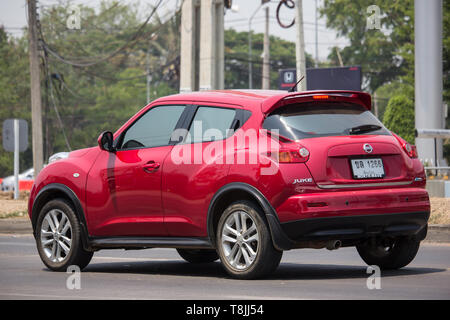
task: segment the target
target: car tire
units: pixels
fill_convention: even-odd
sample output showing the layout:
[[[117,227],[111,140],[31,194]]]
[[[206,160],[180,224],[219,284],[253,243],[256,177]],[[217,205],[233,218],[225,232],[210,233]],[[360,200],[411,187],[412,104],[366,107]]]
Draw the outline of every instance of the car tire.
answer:
[[[389,245],[380,245],[382,244],[375,245],[367,243],[356,246],[358,252],[363,261],[369,265],[376,265],[380,267],[380,269],[387,270],[399,269],[409,264],[415,257],[418,251],[421,242],[405,238],[394,239]]]
[[[179,254],[185,261],[196,264],[205,263],[211,263],[219,259],[219,257],[216,251],[212,249],[213,250],[205,249],[176,249]]]
[[[74,265],[78,266],[81,270],[88,265],[94,253],[84,250],[82,243],[80,223],[70,203],[64,199],[53,199],[45,204],[41,210],[36,225],[35,235],[38,252],[44,264],[50,269],[54,271],[66,271],[68,267]]]
[[[248,201],[238,201],[226,208],[219,220],[216,232],[216,247],[220,258],[225,269],[233,278],[242,279],[253,279],[260,278],[272,273],[279,265],[283,252],[274,248],[272,241],[270,232],[264,215],[259,206],[252,202]]]

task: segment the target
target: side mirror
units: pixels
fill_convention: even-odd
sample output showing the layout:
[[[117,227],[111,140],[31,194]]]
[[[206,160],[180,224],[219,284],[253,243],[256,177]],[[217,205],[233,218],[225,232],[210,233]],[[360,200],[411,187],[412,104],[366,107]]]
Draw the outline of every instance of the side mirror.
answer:
[[[100,148],[101,149],[110,152],[114,151],[113,144],[113,136],[112,132],[108,131],[103,131],[98,138],[98,144]]]

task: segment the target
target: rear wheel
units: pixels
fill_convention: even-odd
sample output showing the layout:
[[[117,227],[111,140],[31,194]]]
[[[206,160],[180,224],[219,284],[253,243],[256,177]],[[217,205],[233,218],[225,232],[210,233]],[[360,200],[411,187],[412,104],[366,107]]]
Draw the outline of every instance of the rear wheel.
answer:
[[[56,199],[48,202],[42,209],[38,218],[36,226],[36,240],[38,252],[44,264],[50,269],[54,271],[66,271],[69,266],[76,265],[81,269],[88,265],[94,253],[84,250],[82,245],[80,225],[79,221],[70,204],[65,199]]]
[[[357,250],[361,258],[369,265],[376,265],[385,270],[402,268],[410,263],[415,257],[418,251],[421,242],[405,238],[399,238],[388,242],[375,244],[370,244],[368,243],[356,246]]]
[[[177,251],[182,258],[188,262],[197,264],[200,263],[210,263],[215,261],[220,258],[215,250],[203,249],[177,249]]]
[[[282,256],[282,252],[275,249],[272,242],[269,229],[260,208],[250,201],[240,201],[232,204],[225,210],[219,221],[217,229],[216,246],[223,265],[225,269],[232,277],[242,279],[252,279],[262,277],[271,273],[276,269],[280,262]]]

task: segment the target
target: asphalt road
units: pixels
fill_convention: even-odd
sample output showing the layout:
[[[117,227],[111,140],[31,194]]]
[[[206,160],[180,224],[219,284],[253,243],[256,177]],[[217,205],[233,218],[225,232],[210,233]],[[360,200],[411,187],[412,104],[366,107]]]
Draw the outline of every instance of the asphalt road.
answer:
[[[234,280],[227,277],[219,262],[206,265],[192,265],[183,261],[173,249],[154,249],[133,251],[115,250],[105,250],[96,253],[90,264],[81,275],[81,289],[68,290],[66,284],[69,274],[49,271],[41,262],[31,236],[0,235],[0,299],[236,299],[240,300],[251,299],[450,299],[450,245],[423,244],[415,260],[406,268],[397,271],[381,272],[381,289],[369,290],[366,285],[368,276],[365,266],[354,248],[343,248],[336,251],[305,249],[285,252],[280,266],[272,276],[266,279],[249,281]]]

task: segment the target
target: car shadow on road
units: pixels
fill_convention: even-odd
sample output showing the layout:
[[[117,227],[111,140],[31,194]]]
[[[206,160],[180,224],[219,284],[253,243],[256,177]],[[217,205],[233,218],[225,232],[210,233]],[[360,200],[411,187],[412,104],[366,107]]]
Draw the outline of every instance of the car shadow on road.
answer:
[[[345,265],[313,264],[282,263],[274,274],[273,274],[266,279],[279,280],[311,280],[334,279],[351,279],[366,278],[372,274],[372,272],[367,273],[367,266]],[[392,277],[424,274],[428,274],[447,271],[446,269],[413,267],[407,267],[397,270],[381,270],[381,277]]]
[[[84,272],[99,273],[134,274],[159,275],[225,278],[229,277],[219,262],[204,264],[192,264],[182,261],[131,261],[100,263],[92,263],[82,271]],[[367,278],[370,274],[367,273],[367,266],[311,264],[281,263],[275,272],[264,279],[267,280],[311,280],[334,279],[348,279]],[[446,271],[447,269],[415,267],[407,267],[397,270],[381,271],[382,277],[392,277],[414,275],[437,273]]]

